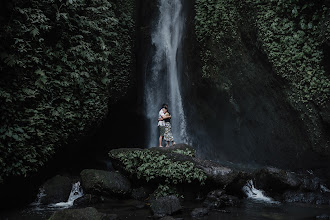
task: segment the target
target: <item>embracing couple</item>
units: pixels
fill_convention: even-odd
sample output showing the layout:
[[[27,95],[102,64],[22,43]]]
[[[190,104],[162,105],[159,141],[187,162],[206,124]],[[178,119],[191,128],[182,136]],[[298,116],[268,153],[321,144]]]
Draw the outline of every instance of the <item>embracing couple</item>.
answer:
[[[161,110],[159,111],[158,122],[158,126],[160,134],[159,139],[159,147],[162,147],[162,141],[164,136],[164,140],[167,142],[166,147],[170,147],[169,146],[170,141],[172,141],[172,146],[176,145],[175,144],[173,136],[171,129],[171,125],[170,120],[171,120],[171,116],[168,110],[168,106],[167,104],[163,104]]]

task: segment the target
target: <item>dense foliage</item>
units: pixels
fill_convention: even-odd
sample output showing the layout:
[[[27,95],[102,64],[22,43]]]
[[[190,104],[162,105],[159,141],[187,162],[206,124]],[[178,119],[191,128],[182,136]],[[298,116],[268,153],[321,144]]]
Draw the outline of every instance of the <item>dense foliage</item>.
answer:
[[[229,91],[233,82],[227,77],[225,72],[228,66],[232,66],[240,60],[244,59],[244,53],[249,53],[241,48],[245,47],[244,40],[253,35],[257,36],[253,46],[261,51],[267,58],[275,74],[285,81],[284,92],[286,99],[298,113],[306,125],[310,136],[310,140],[314,147],[324,150],[329,149],[329,144],[321,141],[327,136],[321,121],[329,120],[330,80],[324,66],[326,62],[323,49],[325,44],[329,44],[330,19],[329,10],[324,0],[311,1],[287,0],[260,0],[256,1],[248,0],[219,0],[215,1],[201,0],[196,0],[195,7],[195,26],[197,38],[201,48],[202,72],[203,77],[211,79],[218,83],[221,89]],[[247,25],[250,30],[242,31]]]
[[[1,77],[0,82],[0,115],[1,119],[0,132],[0,179],[6,176],[19,175],[26,175],[33,171],[37,171],[54,153],[58,147],[76,139],[97,124],[107,114],[109,102],[114,102],[125,95],[130,84],[132,59],[132,41],[131,37],[134,33],[133,10],[133,1],[83,0],[50,0],[40,1],[32,0],[26,1],[18,0],[5,3],[6,17],[1,17],[0,34]]]
[[[173,194],[174,190],[173,191],[173,186],[177,184],[184,183],[190,183],[194,181],[203,184],[206,179],[206,174],[200,169],[195,167],[193,163],[189,161],[175,161],[171,159],[165,154],[158,151],[146,149],[144,150],[130,150],[121,152],[116,150],[110,151],[109,155],[112,159],[119,160],[123,165],[125,171],[131,175],[135,176],[139,179],[145,180],[148,182],[154,180],[160,184],[156,193],[158,195],[162,195]],[[172,152],[192,156],[196,153],[188,149],[186,150],[180,150],[178,149]]]

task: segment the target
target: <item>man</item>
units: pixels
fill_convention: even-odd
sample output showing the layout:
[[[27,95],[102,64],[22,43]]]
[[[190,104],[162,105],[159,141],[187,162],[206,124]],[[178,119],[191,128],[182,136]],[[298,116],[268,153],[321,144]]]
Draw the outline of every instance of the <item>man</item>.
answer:
[[[168,106],[167,104],[163,104],[162,107],[159,112],[158,121],[158,126],[160,135],[159,138],[159,147],[162,147],[162,142],[165,132],[165,123],[164,119],[171,118],[171,116],[166,116],[165,113],[167,112]]]

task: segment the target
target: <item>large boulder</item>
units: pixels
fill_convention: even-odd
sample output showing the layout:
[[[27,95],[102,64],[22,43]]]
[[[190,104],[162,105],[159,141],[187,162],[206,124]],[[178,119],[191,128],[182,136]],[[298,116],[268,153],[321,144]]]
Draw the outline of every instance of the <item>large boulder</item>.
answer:
[[[297,189],[302,185],[302,179],[296,174],[292,172],[271,167],[266,167],[255,172],[254,175],[256,188],[265,190],[266,191],[270,193],[282,193],[288,190]],[[306,181],[306,185],[307,187],[307,183]]]
[[[215,186],[217,188],[229,187],[232,191],[236,191],[237,195],[241,193],[241,189],[250,177],[245,173],[232,168],[226,167],[214,162],[195,157],[195,150],[191,146],[184,144],[178,144],[173,147],[167,148],[161,148],[157,147],[148,149],[130,148],[124,148],[111,150],[109,154],[112,162],[115,168],[123,172],[126,172],[131,175],[135,175],[139,178],[144,178],[148,181],[159,182],[170,182],[174,184],[183,183],[199,182],[201,183],[205,182]],[[171,169],[166,169],[167,167],[171,167]]]
[[[106,214],[98,212],[95,208],[91,207],[86,207],[88,208],[80,209],[68,209],[56,211],[49,219],[50,220],[113,220],[117,219],[117,216],[113,214]]]
[[[102,170],[84,169],[80,174],[82,182],[82,185],[86,193],[89,193],[99,195],[126,197],[131,191],[131,183],[126,177],[119,173],[115,172],[110,172]]]
[[[70,178],[68,177],[58,175],[48,180],[43,184],[42,189],[42,190],[45,195],[40,198],[40,203],[44,204],[48,204],[61,202],[65,202],[68,200],[72,187],[72,182]]]
[[[167,215],[170,215],[182,209],[179,199],[175,196],[173,195],[169,195],[171,196],[167,196],[154,199],[150,201],[151,208],[155,216],[159,217],[163,217]]]

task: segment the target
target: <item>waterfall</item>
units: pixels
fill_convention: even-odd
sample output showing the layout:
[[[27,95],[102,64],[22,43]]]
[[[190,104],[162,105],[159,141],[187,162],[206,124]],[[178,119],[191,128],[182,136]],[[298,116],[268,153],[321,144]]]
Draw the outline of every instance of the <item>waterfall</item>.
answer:
[[[163,103],[167,103],[169,106],[169,110],[172,116],[171,122],[173,135],[176,142],[188,142],[186,127],[186,122],[180,88],[180,81],[181,71],[178,67],[178,63],[182,63],[182,59],[179,55],[184,27],[184,19],[182,9],[182,0],[159,0],[158,4],[159,10],[159,16],[157,24],[152,33],[151,39],[155,50],[152,57],[152,65],[150,71],[147,70],[145,76],[145,107],[146,115],[149,127],[148,130],[148,147],[156,146],[158,135],[157,125],[158,113]]]
[[[279,202],[273,200],[272,198],[265,196],[263,191],[255,188],[252,180],[249,180],[246,185],[242,189],[244,193],[245,193],[247,197],[255,200],[264,202],[269,203],[273,203],[278,204]]]

